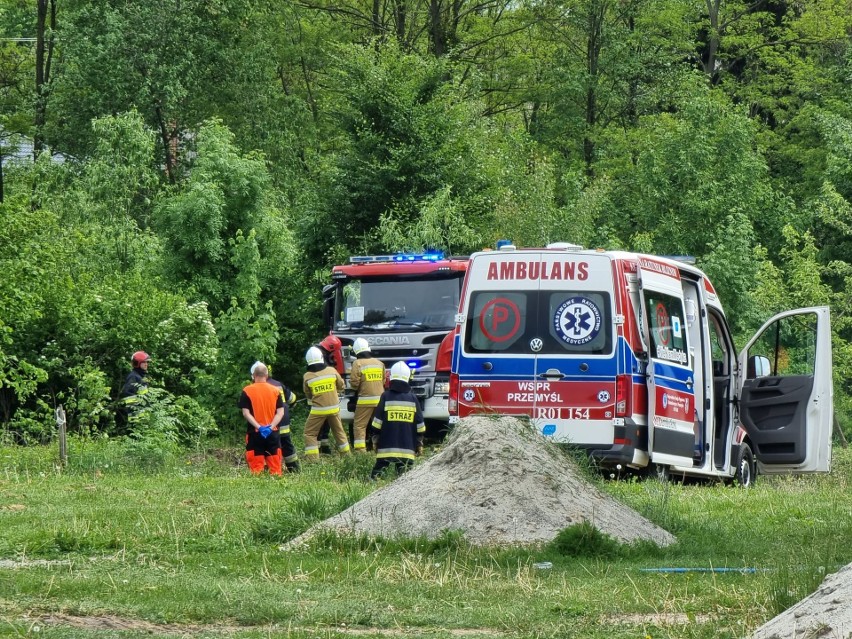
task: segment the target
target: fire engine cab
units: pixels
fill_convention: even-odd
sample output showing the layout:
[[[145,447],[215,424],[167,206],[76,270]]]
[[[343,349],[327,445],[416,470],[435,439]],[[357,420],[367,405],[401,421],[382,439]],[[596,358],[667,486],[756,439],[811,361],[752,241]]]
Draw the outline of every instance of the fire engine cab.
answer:
[[[438,437],[446,429],[449,417],[448,410],[450,354],[462,282],[468,263],[467,258],[445,257],[441,251],[415,254],[404,253],[388,255],[352,256],[349,264],[336,266],[332,269],[332,282],[323,289],[325,323],[327,327],[342,343],[342,374],[347,384],[347,396],[341,400],[341,419],[350,424],[354,416],[347,408],[347,399],[352,394],[348,382],[353,357],[351,348],[356,338],[364,337],[370,345],[372,353],[385,364],[387,371],[397,362],[405,362],[413,372],[412,390],[420,400],[430,436]]]
[[[526,415],[537,430],[554,441],[583,448],[605,468],[654,470],[662,476],[722,477],[748,486],[758,474],[829,472],[833,410],[831,333],[828,307],[799,308],[775,315],[737,354],[721,303],[707,275],[685,260],[617,251],[587,250],[571,244],[553,244],[544,249],[518,249],[510,245],[472,255],[463,288],[454,337],[449,409],[451,422],[472,414]]]

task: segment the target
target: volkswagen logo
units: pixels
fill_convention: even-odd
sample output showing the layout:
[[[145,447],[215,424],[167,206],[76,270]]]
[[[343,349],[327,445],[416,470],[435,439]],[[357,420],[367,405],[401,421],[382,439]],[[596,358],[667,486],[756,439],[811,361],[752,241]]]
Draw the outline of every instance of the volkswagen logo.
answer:
[[[533,338],[530,342],[530,349],[534,352],[540,352],[543,347],[543,341],[539,338]]]

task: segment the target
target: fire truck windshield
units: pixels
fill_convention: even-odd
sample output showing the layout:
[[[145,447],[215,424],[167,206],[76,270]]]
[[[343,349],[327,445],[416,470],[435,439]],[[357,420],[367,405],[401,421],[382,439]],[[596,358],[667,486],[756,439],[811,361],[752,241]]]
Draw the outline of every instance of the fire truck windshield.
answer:
[[[337,287],[334,332],[359,331],[410,331],[449,330],[453,328],[460,297],[461,274],[449,278],[435,279],[351,279]]]

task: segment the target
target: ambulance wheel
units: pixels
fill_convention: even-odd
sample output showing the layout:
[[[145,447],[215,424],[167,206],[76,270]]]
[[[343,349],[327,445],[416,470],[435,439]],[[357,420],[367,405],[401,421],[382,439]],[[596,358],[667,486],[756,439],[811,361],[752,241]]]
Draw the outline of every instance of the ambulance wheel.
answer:
[[[737,463],[735,479],[740,487],[744,488],[748,488],[752,486],[756,478],[756,469],[753,452],[748,444],[742,443],[739,447],[737,459]]]
[[[670,472],[670,468],[668,465],[660,464],[655,464],[653,472],[656,479],[662,483],[667,483],[671,480]]]

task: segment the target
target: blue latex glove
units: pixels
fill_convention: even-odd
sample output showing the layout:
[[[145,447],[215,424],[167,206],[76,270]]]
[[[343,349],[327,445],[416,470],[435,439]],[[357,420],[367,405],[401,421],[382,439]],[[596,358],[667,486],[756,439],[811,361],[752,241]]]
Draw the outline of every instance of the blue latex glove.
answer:
[[[268,438],[272,432],[272,430],[271,426],[263,426],[259,428],[259,434],[264,438]]]

